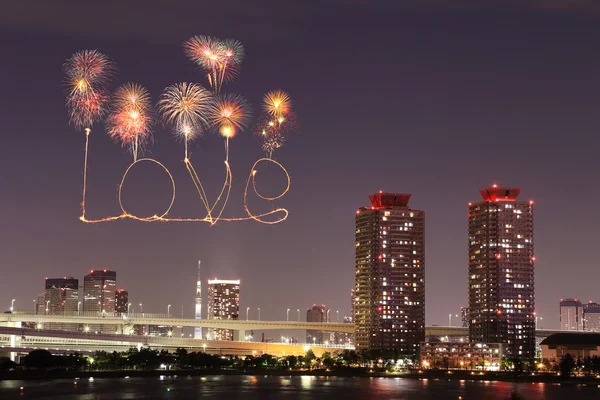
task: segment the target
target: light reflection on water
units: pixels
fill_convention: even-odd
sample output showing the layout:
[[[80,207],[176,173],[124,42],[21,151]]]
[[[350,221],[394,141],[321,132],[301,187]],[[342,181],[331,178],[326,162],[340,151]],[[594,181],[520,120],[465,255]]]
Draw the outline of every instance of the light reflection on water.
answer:
[[[377,400],[397,399],[414,400],[426,398],[445,399],[474,399],[507,400],[513,392],[518,392],[525,400],[563,400],[567,397],[571,400],[600,398],[600,388],[596,385],[564,385],[537,383],[521,383],[463,380],[457,381],[445,379],[359,378],[300,376],[260,376],[212,376],[200,377],[194,376],[174,377],[166,376],[143,378],[96,378],[92,381],[87,379],[80,379],[75,385],[73,379],[29,381],[0,381],[0,399],[59,399],[63,400],[130,399],[189,399],[208,396],[214,399],[249,399],[254,400],[283,397],[288,398],[330,399],[334,398]]]

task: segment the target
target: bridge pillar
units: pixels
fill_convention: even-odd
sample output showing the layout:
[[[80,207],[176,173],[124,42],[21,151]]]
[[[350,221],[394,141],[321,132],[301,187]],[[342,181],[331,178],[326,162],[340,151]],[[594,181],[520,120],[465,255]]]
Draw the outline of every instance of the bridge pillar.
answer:
[[[10,347],[17,347],[17,335],[10,335]],[[15,327],[20,328],[22,325],[20,321],[15,322],[9,321],[8,324],[9,327]],[[9,357],[11,361],[15,362],[19,361],[17,359],[17,353],[15,352],[11,352]]]

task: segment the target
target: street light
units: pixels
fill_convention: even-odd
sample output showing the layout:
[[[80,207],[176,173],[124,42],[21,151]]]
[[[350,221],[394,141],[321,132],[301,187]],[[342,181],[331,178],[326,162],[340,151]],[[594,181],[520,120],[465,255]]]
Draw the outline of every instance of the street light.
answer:
[[[37,300],[34,299],[33,301],[34,303],[34,314],[37,314]]]
[[[286,321],[290,322],[289,321],[289,313],[290,309],[288,308],[286,312]]]
[[[258,319],[260,322],[261,319],[260,308],[258,308]]]
[[[81,302],[78,302],[77,308],[77,312],[79,316],[80,314],[80,308]]]
[[[340,310],[336,311],[337,317],[337,321],[339,324],[340,320],[339,311]]]
[[[171,305],[169,303],[167,310],[167,316],[169,319],[170,313],[170,309]]]
[[[130,312],[130,308],[132,304],[133,303],[128,303],[127,308],[127,312],[128,316]]]
[[[300,322],[300,309],[297,309],[298,317],[298,322]]]
[[[249,311],[250,307],[247,307],[246,312],[247,316],[246,320],[247,318],[247,322],[249,318],[248,319]]]
[[[46,306],[45,310],[46,314],[47,314],[49,310],[48,306],[49,306],[50,301],[46,301]]]
[[[141,303],[139,303],[140,309],[140,313],[143,313],[143,304]]]
[[[452,326],[452,314],[449,314],[449,326]]]
[[[10,311],[13,312],[14,310],[14,305],[15,299],[12,299],[11,304]]]

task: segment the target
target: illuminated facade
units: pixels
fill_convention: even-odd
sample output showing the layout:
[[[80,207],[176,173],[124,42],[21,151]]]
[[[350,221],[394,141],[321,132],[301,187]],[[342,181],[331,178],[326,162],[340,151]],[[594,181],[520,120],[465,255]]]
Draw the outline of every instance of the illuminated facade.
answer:
[[[469,243],[469,334],[471,342],[482,343],[504,343],[506,357],[516,357],[531,359],[535,356],[534,250],[533,237],[533,202],[517,201],[521,189],[494,186],[480,191],[484,201],[469,204],[468,217]]]
[[[129,302],[128,297],[128,291],[127,291],[123,289],[118,289],[115,294],[115,311],[118,313],[127,313],[128,311],[128,306]]]
[[[325,305],[313,305],[306,313],[306,322],[317,322],[321,323],[330,322],[329,315],[329,311]],[[329,341],[329,333],[321,331],[315,330],[306,330],[306,343],[321,344],[325,343],[325,341]]]
[[[370,196],[371,206],[357,209],[355,220],[355,281],[353,305],[355,328],[355,344],[358,349],[369,349],[373,350],[394,349],[401,354],[412,355],[418,353],[420,343],[424,340],[425,316],[425,260],[424,211],[409,209],[408,204],[411,194],[380,193]]]
[[[584,329],[585,331],[600,332],[600,304],[592,302],[588,302],[590,303],[583,305],[583,313]]]
[[[459,369],[478,370],[499,371],[504,353],[503,344],[495,343],[441,342],[425,342],[421,344],[420,358],[421,362],[421,367],[425,369],[433,368],[444,369]]]
[[[469,308],[467,307],[461,307],[461,326],[464,328],[468,328],[469,326]]]
[[[48,315],[76,315],[78,303],[78,279],[71,277],[66,277],[62,278],[53,278],[45,280],[44,304],[44,313]],[[49,323],[45,323],[45,329],[66,330],[77,330],[77,324]]]
[[[240,280],[220,280],[215,278],[214,280],[208,280],[208,290],[207,319],[231,319],[235,320],[239,319]],[[214,340],[234,340],[233,333],[231,330],[223,329],[208,329],[207,338]]]
[[[202,314],[202,295],[201,272],[201,262],[199,259],[198,264],[197,278],[196,285],[195,310],[195,320],[201,320]],[[202,328],[197,326],[194,330],[194,338],[199,339],[203,339],[202,332]]]
[[[84,276],[84,286],[83,311],[88,315],[114,315],[116,304],[116,272],[107,270],[92,270],[88,275]],[[98,325],[85,326],[84,329],[93,332],[115,333],[117,327],[110,325]]]
[[[568,298],[566,299],[561,299],[559,307],[560,307],[560,330],[567,331],[583,331],[583,308],[582,303],[580,300],[572,298]]]

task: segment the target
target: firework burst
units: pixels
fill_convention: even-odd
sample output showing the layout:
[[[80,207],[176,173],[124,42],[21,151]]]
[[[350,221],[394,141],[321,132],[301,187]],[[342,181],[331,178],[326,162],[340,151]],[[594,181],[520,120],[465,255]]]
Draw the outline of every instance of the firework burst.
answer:
[[[210,87],[218,94],[219,93],[223,83],[235,79],[239,73],[239,68],[244,55],[243,45],[238,41],[234,39],[227,39],[223,41],[213,37],[208,36],[196,35],[184,42],[184,50],[189,59],[205,71]]]
[[[178,83],[165,89],[158,104],[158,109],[164,122],[172,126],[175,135],[183,139],[186,147],[186,160],[187,158],[187,143],[201,134],[204,129],[210,125],[210,118],[214,113],[215,108],[213,95],[201,86],[193,83]]]
[[[291,112],[291,100],[289,96],[286,92],[279,90],[274,90],[269,92],[264,96],[263,101],[263,108],[266,113],[271,116],[275,118],[279,124],[283,123],[288,114]]]
[[[151,100],[149,92],[140,85],[133,83],[127,83],[119,88],[113,97],[114,101],[113,106],[107,119],[108,133],[110,137],[119,142],[124,146],[129,146],[134,157],[134,161],[136,160],[139,152],[151,138],[152,112]]]
[[[76,53],[64,63],[63,68],[66,75],[67,88],[66,92],[67,98],[66,103],[69,110],[70,122],[78,129],[89,129],[96,122],[104,116],[107,111],[109,97],[106,92],[106,86],[116,70],[115,64],[103,54],[95,50],[84,50]]]
[[[242,96],[234,94],[228,94],[217,97],[214,112],[211,118],[211,123],[224,138],[232,138],[240,131],[246,128],[251,118],[251,113],[249,103]]]

